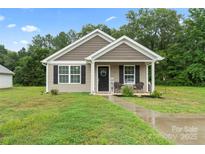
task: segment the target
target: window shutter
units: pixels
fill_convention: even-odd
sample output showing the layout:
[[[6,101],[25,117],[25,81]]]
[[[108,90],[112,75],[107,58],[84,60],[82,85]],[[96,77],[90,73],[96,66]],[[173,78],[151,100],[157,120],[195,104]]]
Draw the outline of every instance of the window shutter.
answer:
[[[123,78],[123,65],[120,65],[119,68],[119,81],[122,85],[124,83]]]
[[[137,65],[135,67],[135,83],[139,83],[140,81],[140,67],[141,66]]]
[[[53,76],[53,82],[54,84],[58,84],[58,65],[54,65]]]
[[[81,84],[85,84],[86,82],[86,66],[85,65],[81,65]]]

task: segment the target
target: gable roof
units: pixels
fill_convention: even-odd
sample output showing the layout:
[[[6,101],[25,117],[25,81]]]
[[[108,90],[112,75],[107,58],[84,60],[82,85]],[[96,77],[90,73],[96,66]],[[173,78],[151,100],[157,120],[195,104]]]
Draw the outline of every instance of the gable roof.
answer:
[[[14,73],[5,67],[0,64],[0,74],[9,74],[14,75]]]
[[[133,40],[126,36],[123,36],[118,39],[114,41],[108,45],[101,49],[89,56],[84,59],[89,60],[94,60],[100,57],[106,53],[110,51],[115,48],[124,43],[133,48],[136,49],[136,52],[139,52],[146,56],[155,61],[161,60],[165,59],[164,58],[154,52],[142,45]]]
[[[96,36],[100,36],[101,37],[109,42],[112,42],[116,39],[114,38],[102,31],[98,29],[95,30],[88,34],[76,41],[67,46],[62,49],[58,51],[46,58],[41,61],[42,63],[46,63],[51,60],[54,60],[61,56],[77,47],[91,39]]]

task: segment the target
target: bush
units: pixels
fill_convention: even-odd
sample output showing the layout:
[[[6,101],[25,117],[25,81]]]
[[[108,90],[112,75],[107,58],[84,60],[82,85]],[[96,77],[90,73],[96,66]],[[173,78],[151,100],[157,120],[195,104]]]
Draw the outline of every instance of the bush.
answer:
[[[156,98],[161,98],[162,95],[163,94],[155,90],[150,94],[151,97]]]
[[[132,95],[134,94],[133,87],[126,85],[127,86],[123,86],[121,89],[122,95],[128,97],[134,96]]]
[[[59,91],[56,89],[52,89],[51,92],[52,95],[58,95]]]

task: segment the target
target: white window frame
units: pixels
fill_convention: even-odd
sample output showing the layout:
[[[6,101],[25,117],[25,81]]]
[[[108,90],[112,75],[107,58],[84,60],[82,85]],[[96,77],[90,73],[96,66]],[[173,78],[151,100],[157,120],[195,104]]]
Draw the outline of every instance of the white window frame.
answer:
[[[58,65],[58,84],[81,84],[81,65]],[[71,75],[80,75],[80,82],[78,83],[71,83]],[[76,66],[80,67],[80,74],[71,74],[71,66]],[[69,69],[68,74],[61,74],[59,73],[60,71],[60,67],[62,66],[68,66]],[[60,82],[60,75],[68,75],[69,76],[68,83],[64,83]]]
[[[69,84],[82,84],[81,83],[81,66],[79,65],[70,65],[69,68],[70,66],[69,73],[69,77],[70,75],[69,81],[70,79]],[[71,66],[79,66],[80,68],[80,73],[78,74],[71,74]],[[79,83],[78,82],[74,83],[71,83],[71,75],[79,75],[80,77]]]
[[[124,79],[123,83],[128,85],[132,85],[135,84],[135,65],[124,65],[123,70],[123,81]],[[126,83],[125,80],[125,75],[134,75],[134,79],[133,83]],[[126,67],[129,66],[130,68],[130,66],[134,67],[134,74],[125,74],[125,67]]]
[[[69,65],[58,65],[58,83],[61,84],[69,84],[70,80],[69,82],[70,78],[68,78],[68,83],[66,83],[60,82],[60,75],[68,75],[66,76],[70,77],[69,73],[70,74],[69,70],[70,71]],[[60,74],[60,66],[68,66],[69,72],[68,70],[68,74]]]

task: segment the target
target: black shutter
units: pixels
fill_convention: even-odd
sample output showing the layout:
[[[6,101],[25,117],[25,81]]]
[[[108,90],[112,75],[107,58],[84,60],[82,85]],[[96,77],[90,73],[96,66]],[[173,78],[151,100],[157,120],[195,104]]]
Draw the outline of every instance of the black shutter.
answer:
[[[120,65],[119,68],[119,81],[122,85],[124,83],[123,78],[123,65]]]
[[[140,81],[140,67],[141,66],[137,65],[135,67],[135,83],[139,83]]]
[[[58,65],[54,65],[53,69],[54,67],[53,74],[53,82],[54,84],[58,84]]]
[[[85,84],[86,82],[86,66],[85,65],[81,65],[81,84]]]

